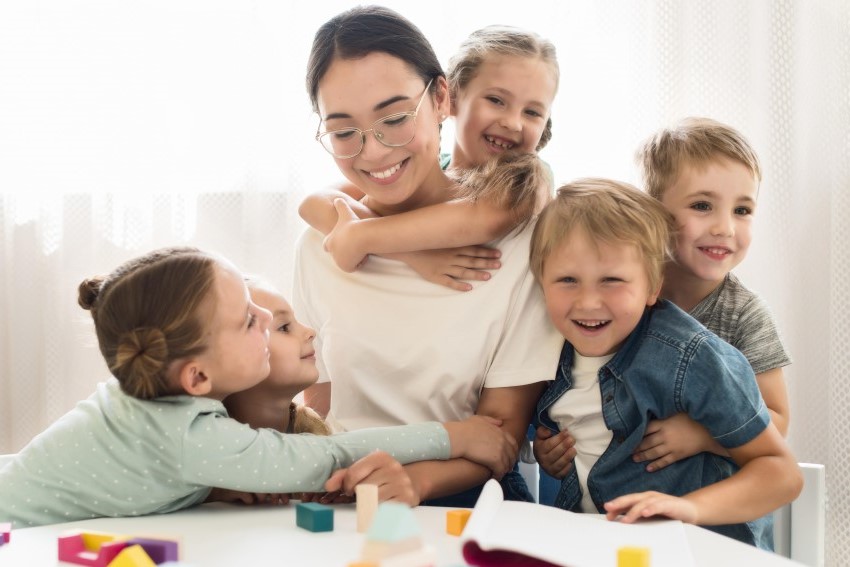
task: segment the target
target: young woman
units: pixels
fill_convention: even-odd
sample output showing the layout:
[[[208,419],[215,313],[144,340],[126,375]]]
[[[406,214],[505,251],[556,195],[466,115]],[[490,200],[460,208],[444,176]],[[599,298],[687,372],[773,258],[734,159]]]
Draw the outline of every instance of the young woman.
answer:
[[[461,293],[426,282],[404,263],[388,258],[374,258],[353,274],[341,271],[322,247],[323,234],[309,228],[298,242],[293,307],[316,333],[321,382],[305,391],[306,403],[327,415],[330,426],[339,431],[374,426],[462,418],[476,413],[502,419],[502,427],[522,443],[534,406],[545,381],[555,369],[561,341],[547,320],[542,298],[528,269],[528,248],[532,223],[523,224],[499,241],[501,267],[489,280],[475,282],[471,291]],[[383,217],[453,200],[458,188],[439,166],[439,125],[450,112],[447,81],[433,50],[418,28],[394,11],[375,6],[354,8],[333,18],[317,31],[309,60],[307,86],[313,105],[321,120],[317,137],[348,181],[364,193],[360,204]],[[405,467],[421,500],[432,504],[473,505],[481,483],[491,476],[485,468],[459,459]],[[508,498],[531,499],[519,474],[509,473],[502,482]]]

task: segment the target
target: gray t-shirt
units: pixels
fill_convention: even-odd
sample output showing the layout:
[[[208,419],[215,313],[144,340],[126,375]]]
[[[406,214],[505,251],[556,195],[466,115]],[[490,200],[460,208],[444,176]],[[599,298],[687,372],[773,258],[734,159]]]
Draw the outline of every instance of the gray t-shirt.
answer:
[[[404,464],[418,460],[446,459],[451,455],[447,430],[437,422],[366,430],[330,436],[280,433],[271,429],[256,430],[229,417],[221,401],[184,395],[141,400],[125,395],[114,378],[97,386],[96,392],[33,439],[14,460],[0,470],[0,518],[19,528],[105,516],[116,517],[171,512],[203,502],[212,486],[248,492],[283,493],[323,490],[323,483],[334,470],[348,466],[376,449],[385,450]]]
[[[737,277],[730,272],[721,284],[708,296],[690,311],[691,315],[710,330],[742,352],[749,362],[756,375],[771,370],[789,365],[791,359],[781,340],[776,324],[765,302],[742,284]]]

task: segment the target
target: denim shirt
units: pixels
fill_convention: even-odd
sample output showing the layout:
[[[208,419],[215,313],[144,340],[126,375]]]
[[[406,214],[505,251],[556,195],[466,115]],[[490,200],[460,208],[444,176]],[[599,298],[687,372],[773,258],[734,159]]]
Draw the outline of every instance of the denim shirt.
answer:
[[[601,392],[603,418],[613,440],[588,473],[587,486],[598,512],[604,512],[602,504],[624,494],[651,490],[681,496],[729,477],[740,469],[732,460],[706,452],[681,460],[655,472],[646,472],[646,463],[634,463],[632,454],[643,439],[649,420],[667,418],[681,411],[703,425],[720,445],[727,448],[738,447],[756,438],[770,424],[770,416],[760,394],[752,369],[744,356],[669,301],[660,300],[656,305],[647,309],[638,324],[612,359],[599,370],[598,379]],[[538,422],[556,433],[559,427],[549,416],[549,408],[572,387],[571,371],[574,351],[570,343],[564,343],[556,376],[539,401],[536,412]],[[772,549],[772,514],[742,525],[706,526],[714,531],[763,548]],[[582,492],[574,466],[562,481],[554,506],[580,513]]]

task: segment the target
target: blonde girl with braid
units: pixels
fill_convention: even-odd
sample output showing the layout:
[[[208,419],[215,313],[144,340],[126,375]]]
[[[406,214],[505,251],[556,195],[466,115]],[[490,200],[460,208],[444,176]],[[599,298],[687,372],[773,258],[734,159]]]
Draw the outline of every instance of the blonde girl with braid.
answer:
[[[99,384],[95,392],[26,445],[11,463],[0,469],[0,516],[18,528],[99,517],[133,516],[171,512],[205,502],[213,487],[256,493],[335,490],[351,491],[361,480],[392,488],[404,483],[391,480],[405,474],[398,463],[462,457],[483,464],[499,477],[511,466],[516,443],[500,431],[497,420],[476,418],[442,424],[436,422],[361,431],[331,436],[285,434],[266,428],[255,429],[229,417],[221,400],[265,381],[270,371],[269,328],[273,314],[252,301],[242,276],[226,259],[191,248],[169,248],[155,251],[124,263],[108,276],[85,279],[79,286],[79,304],[92,314],[99,347],[113,378]],[[303,375],[315,374],[315,359],[308,350],[287,361]],[[380,499],[405,499],[405,495],[382,491]]]

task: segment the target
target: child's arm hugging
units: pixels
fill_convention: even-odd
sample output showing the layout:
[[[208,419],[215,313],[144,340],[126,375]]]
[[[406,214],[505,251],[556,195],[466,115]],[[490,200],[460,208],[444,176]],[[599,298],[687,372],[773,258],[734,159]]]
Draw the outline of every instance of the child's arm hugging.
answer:
[[[499,268],[498,251],[481,245],[504,235],[533,216],[548,199],[551,182],[549,172],[536,154],[507,153],[482,166],[459,173],[455,199],[449,201],[386,217],[375,217],[373,213],[363,214],[363,204],[353,201],[352,195],[339,193],[335,199],[331,193],[312,196],[300,207],[301,216],[319,230],[326,233],[325,248],[344,271],[353,271],[364,262],[368,254],[378,254],[404,261],[425,279],[459,290],[469,290],[471,285],[457,280],[488,280],[489,274],[483,270]],[[329,218],[335,218],[336,222],[328,233]]]

